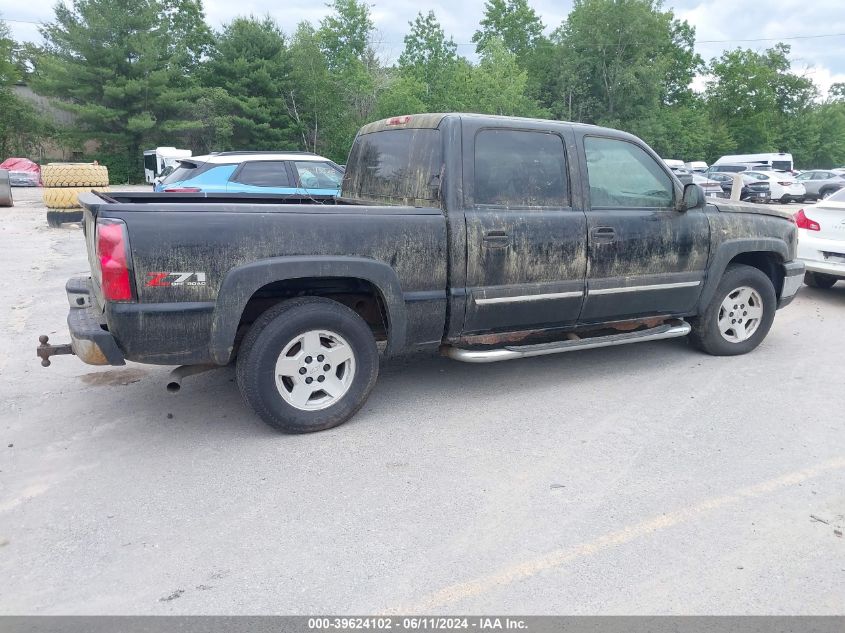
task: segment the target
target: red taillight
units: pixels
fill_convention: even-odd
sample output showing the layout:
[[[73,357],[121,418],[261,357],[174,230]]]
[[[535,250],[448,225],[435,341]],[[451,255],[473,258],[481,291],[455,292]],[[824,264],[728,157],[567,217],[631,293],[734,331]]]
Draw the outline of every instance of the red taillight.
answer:
[[[807,217],[803,209],[801,209],[795,214],[794,219],[796,224],[798,228],[800,228],[812,231],[820,231],[820,225],[815,221]]]
[[[164,192],[195,193],[200,192],[202,189],[195,187],[173,187],[171,188],[164,188]]]
[[[97,224],[96,243],[96,250],[101,272],[101,287],[105,299],[111,301],[129,301],[133,299],[130,274],[127,261],[127,242],[124,222],[109,220],[99,220]]]
[[[398,116],[389,118],[387,122],[388,126],[400,125],[404,125],[411,121],[411,115],[404,115],[402,116]]]

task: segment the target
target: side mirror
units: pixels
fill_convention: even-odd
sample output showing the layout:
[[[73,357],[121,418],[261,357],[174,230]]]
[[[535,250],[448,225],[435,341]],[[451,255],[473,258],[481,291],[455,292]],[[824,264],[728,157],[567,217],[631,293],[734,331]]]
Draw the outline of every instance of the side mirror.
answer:
[[[701,186],[693,183],[684,185],[683,196],[677,207],[677,211],[686,211],[704,206],[705,202],[705,193]]]

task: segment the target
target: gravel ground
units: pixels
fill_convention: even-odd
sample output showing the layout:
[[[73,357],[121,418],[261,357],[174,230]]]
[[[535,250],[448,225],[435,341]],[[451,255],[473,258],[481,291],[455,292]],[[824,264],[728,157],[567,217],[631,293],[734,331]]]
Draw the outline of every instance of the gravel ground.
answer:
[[[229,367],[188,379],[178,396],[165,393],[166,368],[130,364],[124,368],[96,368],[64,356],[42,369],[34,353],[39,333],[66,342],[64,282],[88,269],[79,225],[48,229],[38,190],[14,190],[19,204],[1,212],[0,251],[5,280],[0,289],[0,614],[486,613],[557,614],[842,614],[845,610],[845,450],[842,360],[845,356],[845,282],[826,292],[804,287],[793,305],[779,312],[770,335],[756,352],[738,358],[714,358],[695,352],[681,339],[479,366],[423,355],[387,364],[366,407],[347,425],[315,435],[285,436],[273,432],[243,406]]]

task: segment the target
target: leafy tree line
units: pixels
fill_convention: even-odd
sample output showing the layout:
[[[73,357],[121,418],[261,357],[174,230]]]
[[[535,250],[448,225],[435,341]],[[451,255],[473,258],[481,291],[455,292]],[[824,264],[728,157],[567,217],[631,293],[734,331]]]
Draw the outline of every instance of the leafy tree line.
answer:
[[[140,177],[141,149],[158,145],[188,146],[197,153],[233,149],[305,149],[344,162],[356,130],[367,120],[413,112],[464,111],[579,121],[625,129],[642,137],[664,157],[713,160],[721,154],[790,150],[801,167],[845,165],[845,85],[836,85],[824,96],[810,80],[790,71],[789,47],[781,43],[767,51],[730,50],[706,64],[694,51],[695,29],[656,0],[577,0],[565,21],[550,34],[527,0],[488,0],[474,40],[478,61],[458,55],[456,42],[447,36],[433,11],[421,12],[409,25],[400,57],[389,66],[379,58],[370,8],[363,0],[332,0],[329,15],[317,24],[303,22],[287,31],[269,17],[238,17],[215,32],[206,23],[201,0],[77,0],[56,4],[54,20],[42,28],[43,47],[19,46],[0,28],[0,107],[0,140],[4,150],[23,149],[39,134],[59,134],[68,142],[99,141],[102,154],[124,165],[128,178]],[[8,86],[20,79],[76,116],[72,129],[49,130],[30,107],[15,100]],[[708,78],[704,93],[694,93],[689,84],[700,74]]]

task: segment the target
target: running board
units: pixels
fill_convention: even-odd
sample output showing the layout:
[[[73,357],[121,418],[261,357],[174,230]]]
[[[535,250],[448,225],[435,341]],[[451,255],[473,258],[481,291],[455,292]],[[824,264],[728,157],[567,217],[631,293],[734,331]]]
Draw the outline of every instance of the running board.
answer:
[[[442,354],[455,360],[474,363],[483,363],[560,353],[571,351],[604,347],[672,338],[686,336],[692,328],[686,321],[674,320],[662,325],[637,332],[627,332],[597,337],[521,346],[507,346],[503,348],[484,350],[474,350],[445,346],[440,349]]]

